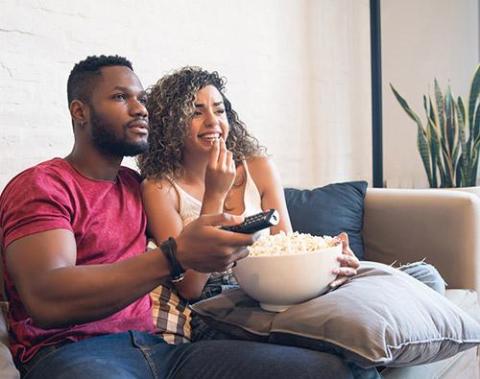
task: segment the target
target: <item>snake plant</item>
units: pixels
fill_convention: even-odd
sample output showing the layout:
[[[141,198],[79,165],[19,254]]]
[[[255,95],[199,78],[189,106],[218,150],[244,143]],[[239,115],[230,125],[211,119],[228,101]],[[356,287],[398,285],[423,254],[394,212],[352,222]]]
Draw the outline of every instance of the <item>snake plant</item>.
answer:
[[[446,187],[458,187],[475,186],[476,184],[480,145],[480,64],[475,71],[471,85],[468,101],[464,102],[461,97],[455,98],[449,85],[443,95],[438,80],[434,79],[434,94],[433,101],[430,95],[423,95],[423,105],[426,116],[425,124],[420,118],[410,107],[406,101],[396,90],[391,83],[390,86],[396,98],[407,114],[417,124],[417,145],[428,179],[431,188]]]

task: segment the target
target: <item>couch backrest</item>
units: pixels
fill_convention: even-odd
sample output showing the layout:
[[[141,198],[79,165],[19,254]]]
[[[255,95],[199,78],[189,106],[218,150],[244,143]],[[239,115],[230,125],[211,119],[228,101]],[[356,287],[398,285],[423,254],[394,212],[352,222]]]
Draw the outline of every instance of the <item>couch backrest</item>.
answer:
[[[424,258],[438,269],[448,284],[448,288],[470,288],[480,291],[480,198],[476,195],[462,191],[454,191],[442,189],[368,189],[365,201],[364,227],[363,234],[365,246],[365,259],[389,264],[393,262],[404,264],[420,260]]]

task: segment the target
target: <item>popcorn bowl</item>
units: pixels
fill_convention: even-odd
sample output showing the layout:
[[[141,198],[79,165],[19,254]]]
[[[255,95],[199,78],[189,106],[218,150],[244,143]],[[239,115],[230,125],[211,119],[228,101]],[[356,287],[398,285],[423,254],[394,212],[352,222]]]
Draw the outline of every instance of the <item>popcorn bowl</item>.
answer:
[[[245,293],[259,302],[262,309],[274,312],[282,312],[292,305],[304,302],[325,293],[336,276],[331,271],[341,266],[337,258],[342,252],[341,243],[331,247],[326,247],[313,252],[278,255],[267,255],[249,256],[236,262],[238,264],[233,268],[233,272],[240,286]]]

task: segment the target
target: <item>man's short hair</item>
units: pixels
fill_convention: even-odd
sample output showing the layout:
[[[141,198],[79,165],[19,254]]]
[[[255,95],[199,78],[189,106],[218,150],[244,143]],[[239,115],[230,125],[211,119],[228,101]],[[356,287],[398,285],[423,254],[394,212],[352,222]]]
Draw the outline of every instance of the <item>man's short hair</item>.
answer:
[[[110,56],[101,55],[99,56],[89,56],[76,64],[70,73],[67,84],[67,96],[69,105],[73,100],[78,99],[88,102],[94,83],[101,75],[101,68],[109,66],[124,66],[129,68],[133,71],[132,63],[124,57],[116,55]]]

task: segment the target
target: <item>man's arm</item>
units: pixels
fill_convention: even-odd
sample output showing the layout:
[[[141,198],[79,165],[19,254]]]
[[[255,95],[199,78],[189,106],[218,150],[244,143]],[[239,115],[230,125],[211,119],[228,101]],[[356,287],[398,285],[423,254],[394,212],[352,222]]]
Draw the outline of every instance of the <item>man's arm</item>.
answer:
[[[100,265],[76,266],[76,245],[73,232],[63,229],[56,229],[35,234],[16,240],[7,247],[5,254],[7,269],[11,276],[28,312],[36,324],[44,328],[58,327],[100,319],[115,313],[154,288],[169,276],[169,266],[164,255],[155,250],[117,263]]]
[[[72,232],[64,229],[55,229],[21,238],[11,243],[5,251],[6,267],[28,312],[36,324],[44,328],[53,328],[96,320],[106,317],[120,310],[141,296],[149,292],[169,277],[170,269],[166,257],[157,249],[116,263],[96,265],[76,265],[76,244]],[[202,216],[188,225],[177,238],[177,258],[182,267],[203,272],[223,271],[229,264],[249,254],[244,247],[253,243],[255,237],[219,230],[218,225],[233,225],[240,222],[242,218],[226,214]]]

